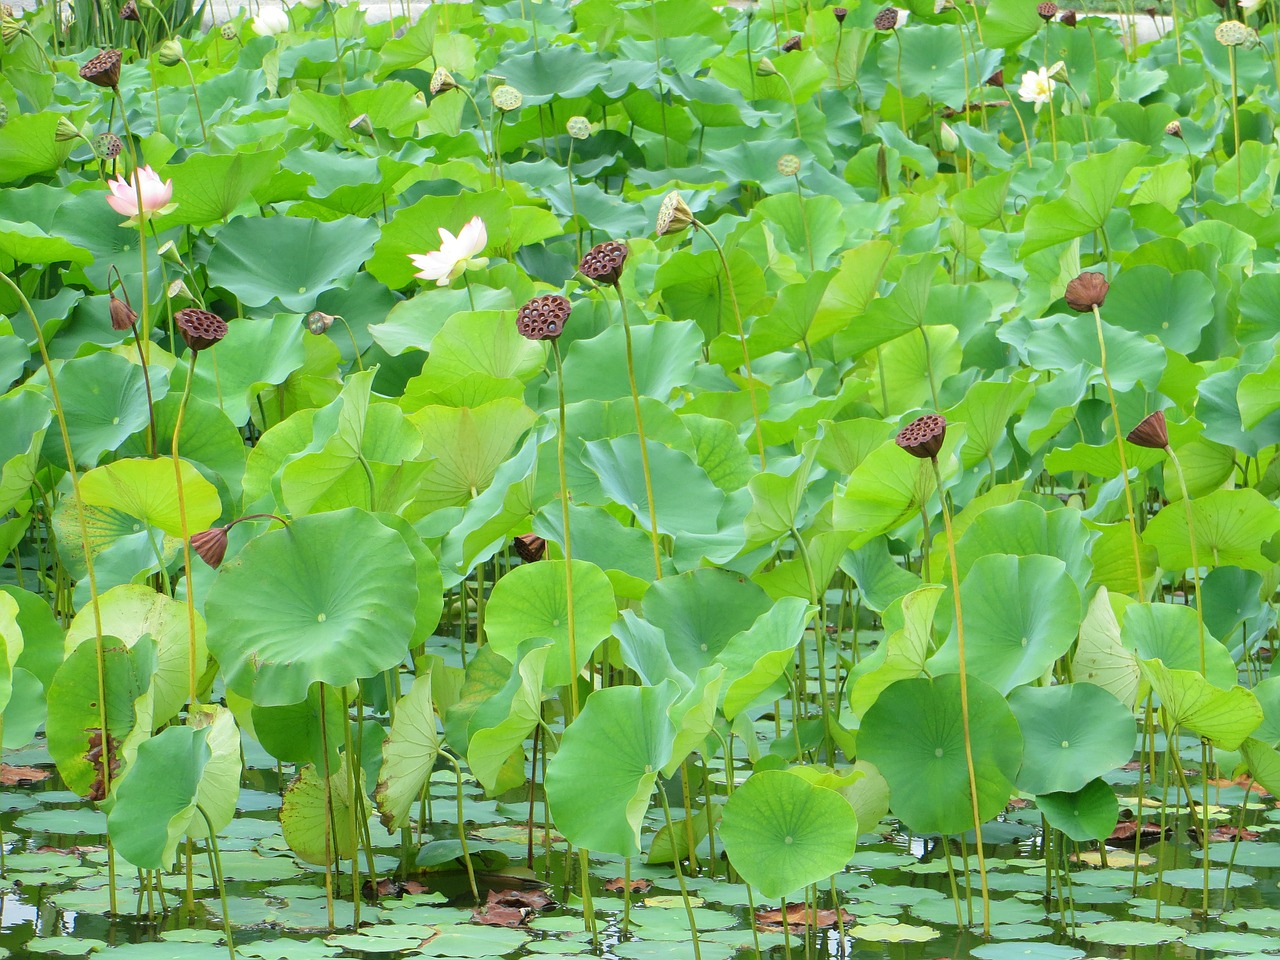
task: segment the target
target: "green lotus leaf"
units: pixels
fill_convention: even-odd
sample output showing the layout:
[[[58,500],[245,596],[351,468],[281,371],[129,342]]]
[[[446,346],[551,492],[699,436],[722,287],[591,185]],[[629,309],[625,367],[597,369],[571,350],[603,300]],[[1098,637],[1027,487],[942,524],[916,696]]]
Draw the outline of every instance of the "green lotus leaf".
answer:
[[[674,391],[690,383],[701,355],[703,336],[694,322],[684,321],[633,325],[631,332],[636,387],[641,396],[665,401]],[[630,393],[623,331],[619,323],[615,323],[596,336],[586,340],[575,340],[565,352],[564,360],[566,401],[571,403],[583,400],[612,400],[628,397]]]
[[[1026,216],[1026,237],[1019,252],[1024,256],[1087,234],[1103,226],[1130,171],[1147,153],[1147,149],[1139,144],[1125,143],[1112,150],[1073,163],[1068,169],[1069,185],[1065,194],[1058,199],[1033,206]]]
[[[215,486],[186,461],[180,460],[177,469],[171,459],[139,459],[120,460],[89,471],[80,479],[81,500],[86,507],[118,511],[159,529],[169,536],[181,537],[184,532],[192,533],[211,528],[223,510]],[[181,475],[181,492],[178,483],[179,470]]]
[[[472,772],[490,795],[498,793],[502,775],[511,757],[518,751],[523,766],[523,743],[541,721],[541,708],[544,695],[544,676],[550,657],[556,652],[553,642],[538,637],[521,644],[508,684],[471,714],[468,728],[470,736],[467,748],[467,761]]]
[[[383,824],[390,833],[408,824],[412,808],[429,779],[441,747],[436,717],[431,695],[431,673],[417,676],[409,691],[397,704],[390,735],[384,744],[382,766],[374,796]]]
[[[1201,665],[1199,622],[1193,608],[1177,604],[1134,604],[1126,607],[1120,635],[1121,643],[1141,659],[1158,659],[1170,668],[1200,671]],[[1237,668],[1225,646],[1206,633],[1204,640],[1204,661],[1207,677],[1211,683],[1224,688],[1231,686],[1236,680]]]
[[[1110,836],[1118,821],[1119,807],[1115,792],[1110,785],[1100,779],[1093,779],[1078,791],[1049,793],[1037,797],[1036,804],[1050,826],[1078,842],[1090,840],[1103,841]]]
[[[193,818],[201,816],[197,810],[197,795],[203,773],[213,754],[207,740],[210,731],[189,726],[171,726],[140,745],[135,760],[118,784],[115,803],[108,817],[108,828],[117,851],[131,864],[143,869],[166,870],[172,867],[178,842],[187,832]]]
[[[1024,738],[1024,759],[1017,781],[1019,790],[1039,796],[1045,794],[1074,794],[1095,779],[1129,762],[1133,755],[1137,734],[1133,715],[1127,707],[1106,691],[1089,683],[1076,682],[1050,687],[1020,687],[1009,696],[1009,703]]]
[[[349,860],[357,851],[357,839],[352,830],[351,808],[354,801],[346,768],[347,758],[344,754],[339,768],[332,770],[328,783],[329,798],[327,798],[324,774],[313,765],[304,767],[300,776],[293,780],[285,790],[280,813],[280,823],[286,843],[299,858],[308,863],[323,865],[333,857]]]
[[[1215,686],[1196,671],[1171,669],[1158,660],[1141,660],[1143,673],[1158,697],[1166,722],[1185,727],[1196,735],[1211,741],[1220,749],[1235,750],[1263,722],[1263,709],[1252,692],[1245,688],[1234,685],[1226,689]]]
[[[1261,572],[1269,570],[1273,563],[1261,553],[1262,545],[1280,530],[1280,517],[1273,505],[1254,488],[1219,490],[1191,502],[1199,563],[1208,566],[1232,565]],[[1190,540],[1185,512],[1181,507],[1162,511],[1153,518],[1143,532],[1143,540],[1158,550],[1162,568],[1182,571],[1191,565]]]

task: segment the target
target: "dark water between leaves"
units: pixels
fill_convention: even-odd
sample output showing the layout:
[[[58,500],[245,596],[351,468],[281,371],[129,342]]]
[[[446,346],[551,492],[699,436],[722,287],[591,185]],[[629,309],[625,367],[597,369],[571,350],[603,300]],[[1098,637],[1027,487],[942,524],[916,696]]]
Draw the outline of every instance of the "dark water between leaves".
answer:
[[[889,819],[864,836],[857,857],[835,883],[845,927],[791,933],[792,957],[889,957],[900,960],[971,956],[984,960],[1067,960],[1088,956],[1135,957],[1249,956],[1280,952],[1280,811],[1270,797],[1249,793],[1239,784],[1212,788],[1212,826],[1245,826],[1251,839],[1211,844],[1211,918],[1199,917],[1203,875],[1197,845],[1188,837],[1186,808],[1169,792],[1170,841],[1143,849],[1136,874],[1132,852],[1111,848],[1103,867],[1097,850],[1071,844],[1049,852],[1060,868],[1047,876],[1039,815],[1032,805],[1010,811],[984,828],[992,902],[992,938],[987,940],[958,926],[943,839],[906,835]],[[284,771],[246,740],[247,769],[236,819],[220,840],[238,956],[263,959],[344,957],[523,957],[594,954],[561,840],[546,849],[543,830],[536,826],[532,875],[525,870],[527,797],[488,799],[471,783],[464,791],[464,812],[482,891],[544,886],[556,905],[532,912],[514,929],[476,923],[465,874],[457,869],[410,874],[426,890],[361,906],[361,935],[351,933],[350,875],[344,874],[335,916],[348,928],[327,932],[323,873],[296,860],[283,841],[277,819]],[[121,871],[117,878],[119,915],[110,920],[105,853],[98,848],[105,817],[60,787],[55,775],[42,783],[7,788],[1,802],[6,852],[0,908],[0,947],[16,958],[98,952],[139,960],[227,958],[219,903],[204,856],[193,867],[193,911],[184,907],[186,879],[182,872],[163,878],[163,890],[140,895],[137,875]],[[634,894],[628,931],[623,931],[623,900],[605,884],[626,872],[622,861],[592,857],[591,870],[601,956],[630,960],[694,957],[687,916],[671,866],[632,862],[631,880],[649,889]],[[705,836],[698,870],[688,878],[703,960],[755,955],[747,888],[728,879],[722,858],[711,869]],[[439,772],[432,785],[431,822],[422,842],[446,844],[457,834],[454,780]],[[967,853],[975,919],[981,914],[973,836],[949,841],[963,917],[968,912],[963,854]],[[402,876],[399,850],[417,851],[417,838],[405,846],[375,823],[376,867],[381,877]],[[786,956],[787,944],[778,928],[759,927],[760,950],[772,958]],[[1136,808],[1137,772],[1119,772],[1113,785],[1123,807]],[[8,754],[5,761],[53,768],[42,748]],[[1189,739],[1180,744],[1187,763],[1199,762],[1199,743]],[[1160,790],[1160,770],[1145,786],[1148,805]],[[830,910],[833,891],[818,891],[818,908]],[[1145,819],[1159,825],[1159,809],[1152,804]],[[753,900],[756,911],[780,906]]]

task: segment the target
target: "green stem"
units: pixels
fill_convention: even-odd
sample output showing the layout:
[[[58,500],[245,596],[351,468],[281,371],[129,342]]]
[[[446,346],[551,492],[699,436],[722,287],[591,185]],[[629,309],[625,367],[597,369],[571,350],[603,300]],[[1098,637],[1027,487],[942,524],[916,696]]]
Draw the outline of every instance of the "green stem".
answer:
[[[559,427],[557,435],[557,460],[559,473],[564,541],[566,592],[566,624],[571,677],[569,695],[570,714],[566,719],[566,726],[577,716],[580,708],[578,695],[575,609],[572,570],[572,553],[570,529],[570,496],[567,481],[565,457],[565,444],[567,432],[563,363],[557,339],[552,339],[552,348],[556,363],[559,418]]]
[[[1195,591],[1195,606],[1198,630],[1200,671],[1202,675],[1207,674],[1206,657],[1206,642],[1202,606],[1203,602],[1194,517],[1184,473],[1179,459],[1171,446],[1166,446],[1165,450],[1174,466],[1178,480],[1183,502],[1188,531],[1192,571]]]
[[[216,836],[211,820],[205,810],[197,803],[196,809],[204,820],[208,834],[208,853],[211,871],[219,892],[223,922],[223,928],[229,954],[229,960],[236,960],[236,953],[234,943],[224,879]]]
[[[146,238],[146,222],[148,215],[144,208],[141,183],[141,167],[128,120],[126,108],[118,86],[112,88],[120,104],[122,119],[126,135],[124,139],[128,146],[133,167],[133,183],[138,211],[137,224],[140,242],[141,288],[141,309],[140,314],[146,358],[149,362],[150,336],[150,326],[149,275]]]
[[[328,928],[335,929],[333,868],[336,839],[329,756],[328,727],[326,684],[321,681],[319,689],[320,723],[325,804],[325,886]]]
[[[354,357],[358,371],[363,372],[364,369],[361,357],[361,352],[351,327],[345,318],[338,315],[335,319],[341,321],[347,332],[353,347]],[[470,293],[469,287],[468,292]]]
[[[192,556],[180,456],[180,436],[186,408],[190,398],[199,351],[191,350],[184,389],[179,406],[172,438],[171,451],[174,468],[183,551],[184,567],[186,582],[186,604],[188,625],[189,695],[190,710],[198,704],[196,653],[197,649],[194,589],[192,577]]]
[[[202,143],[207,142],[208,138],[204,117],[198,94],[197,87],[193,72],[188,61],[183,57],[182,62],[188,74],[189,80],[193,95],[202,132]]]
[[[691,933],[694,960],[701,960],[699,938],[696,922],[685,879],[674,844],[675,831],[669,805],[663,785],[659,782],[658,791],[666,822],[669,837],[673,842],[672,846],[673,864],[679,887],[685,905]]]
[[[456,793],[459,840],[462,848],[464,861],[471,891],[476,903],[480,902],[473,864],[469,852],[466,836],[463,800],[463,783],[460,765],[457,759],[447,751],[441,751],[441,755],[448,759],[455,771],[457,789]]]

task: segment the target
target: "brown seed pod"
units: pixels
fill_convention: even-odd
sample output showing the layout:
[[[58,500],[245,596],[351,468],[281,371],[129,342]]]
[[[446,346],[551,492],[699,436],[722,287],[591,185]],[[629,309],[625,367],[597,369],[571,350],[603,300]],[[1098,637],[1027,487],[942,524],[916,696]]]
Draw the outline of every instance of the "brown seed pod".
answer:
[[[1052,21],[1056,16],[1058,12],[1058,5],[1050,0],[1044,0],[1044,2],[1039,3],[1036,10],[1041,19],[1047,22]]]
[[[121,9],[119,15],[121,19],[138,22],[141,20],[135,0],[128,0]]]
[[[562,334],[572,309],[570,301],[563,296],[551,294],[542,296],[529,300],[518,311],[516,324],[519,334],[529,340],[555,340]]]
[[[802,49],[802,36],[796,34],[784,42],[781,48],[782,52],[787,52],[798,51]]]
[[[532,563],[543,559],[546,548],[546,540],[532,533],[515,536],[512,545],[515,551],[525,563]]]
[[[214,528],[200,532],[191,536],[190,543],[193,550],[212,568],[217,568],[223,561],[228,544],[229,526]]]
[[[1126,439],[1131,443],[1144,448],[1165,450],[1169,445],[1166,419],[1163,411],[1156,411],[1145,418],[1129,433]]]
[[[188,347],[195,353],[213,346],[227,334],[227,324],[222,318],[211,312],[196,308],[186,308],[176,312],[173,318]]]
[[[114,49],[107,49],[90,59],[79,71],[81,78],[93,84],[107,88],[115,88],[119,81],[121,62],[121,51]]]
[[[927,414],[911,422],[900,431],[896,439],[897,445],[919,459],[935,459],[942,446],[946,432],[946,419],[938,414]]]
[[[137,318],[136,312],[124,301],[111,294],[109,301],[109,313],[111,325],[114,330],[120,332],[130,330]]]
[[[1104,275],[1097,272],[1083,272],[1067,284],[1064,297],[1069,307],[1081,313],[1091,312],[1093,308],[1102,306],[1109,289],[1109,284]]]
[[[835,7],[832,12],[834,17],[840,25],[842,25],[848,14],[847,8],[843,7]]]
[[[1059,22],[1068,27],[1074,27],[1077,25],[1078,15],[1075,10],[1068,10],[1063,12],[1059,19]]]
[[[1004,88],[1004,73],[1002,68],[991,75],[986,81],[987,85],[999,88]]]
[[[625,243],[613,239],[595,246],[584,256],[579,267],[581,273],[597,283],[614,285],[618,283],[629,251]]]
[[[883,31],[891,30],[895,29],[899,21],[899,10],[895,7],[891,6],[885,8],[878,12],[873,21],[873,25],[876,30]]]
[[[104,133],[96,137],[93,142],[94,151],[101,159],[112,160],[118,157],[123,149],[123,143],[117,135],[110,133]]]

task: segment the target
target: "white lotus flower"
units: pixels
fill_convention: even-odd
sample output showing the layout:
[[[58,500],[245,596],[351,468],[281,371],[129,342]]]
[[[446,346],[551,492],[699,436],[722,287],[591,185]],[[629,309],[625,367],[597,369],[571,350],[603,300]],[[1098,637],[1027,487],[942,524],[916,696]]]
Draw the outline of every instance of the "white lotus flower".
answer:
[[[487,229],[482,219],[476,215],[461,229],[456,237],[443,227],[437,229],[441,239],[441,249],[429,253],[408,255],[418,271],[414,276],[426,280],[434,280],[438,286],[446,286],[468,269],[480,269],[488,264],[487,258],[478,257],[487,244]]]
[[[259,14],[253,18],[252,23],[253,30],[260,36],[274,36],[288,30],[290,26],[288,14],[282,8],[266,8],[260,10]]]
[[[1021,101],[1035,103],[1035,109],[1037,113],[1044,104],[1051,102],[1056,83],[1052,76],[1059,68],[1060,64],[1055,64],[1053,68],[1040,68],[1036,71],[1028,71],[1023,75],[1018,93]]]

